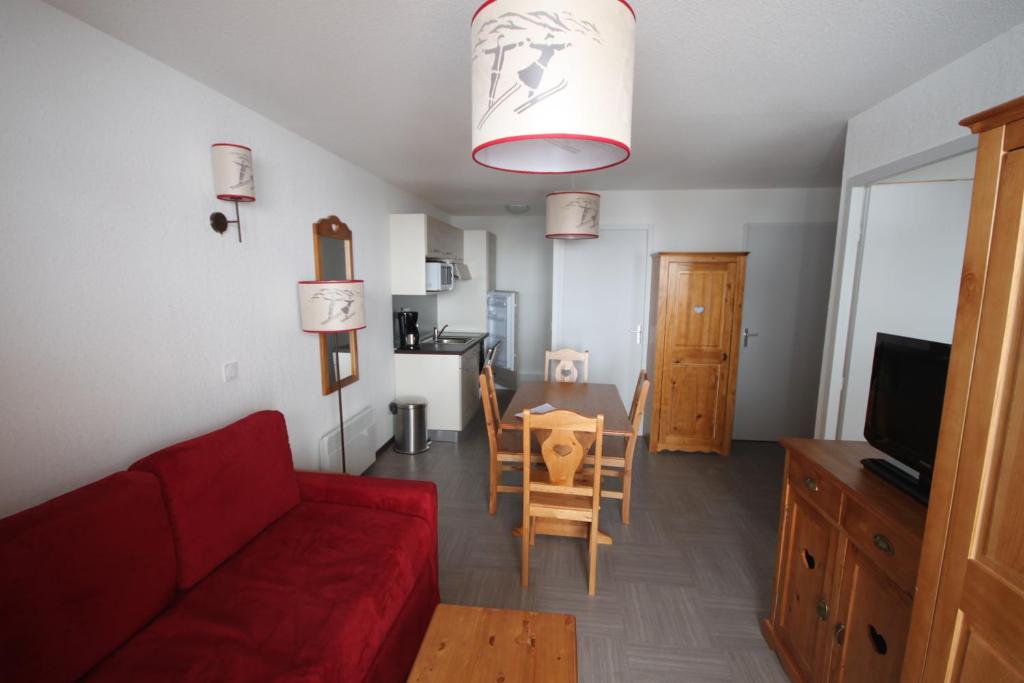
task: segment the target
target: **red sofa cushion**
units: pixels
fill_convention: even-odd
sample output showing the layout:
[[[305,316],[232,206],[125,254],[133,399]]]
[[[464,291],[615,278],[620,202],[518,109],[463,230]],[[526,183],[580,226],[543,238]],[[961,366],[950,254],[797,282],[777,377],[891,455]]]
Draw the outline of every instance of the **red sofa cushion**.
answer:
[[[150,473],[117,473],[0,521],[0,677],[5,681],[66,681],[76,679],[138,631],[172,601],[175,583],[175,561],[173,540],[158,481]]]
[[[94,670],[92,680],[115,681],[249,680],[254,681],[361,681],[366,676],[408,602],[431,609],[436,603],[436,582],[431,581],[434,531],[422,518],[393,512],[329,503],[302,502],[191,590],[181,601]],[[425,627],[429,614],[412,616]],[[413,595],[414,585],[430,596]],[[419,641],[406,645],[417,649]]]
[[[160,481],[169,514],[177,552],[177,582],[180,589],[190,588],[262,530],[300,502],[283,414],[276,411],[261,411],[216,431],[166,448],[135,463],[130,470],[152,472]]]

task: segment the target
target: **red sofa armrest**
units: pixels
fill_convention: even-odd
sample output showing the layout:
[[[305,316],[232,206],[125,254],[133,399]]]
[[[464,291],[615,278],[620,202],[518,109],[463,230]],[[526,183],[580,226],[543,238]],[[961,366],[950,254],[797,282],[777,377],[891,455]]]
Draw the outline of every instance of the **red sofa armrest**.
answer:
[[[437,530],[437,486],[432,482],[354,476],[317,472],[295,471],[301,500],[311,502],[332,503],[382,510],[419,517]]]

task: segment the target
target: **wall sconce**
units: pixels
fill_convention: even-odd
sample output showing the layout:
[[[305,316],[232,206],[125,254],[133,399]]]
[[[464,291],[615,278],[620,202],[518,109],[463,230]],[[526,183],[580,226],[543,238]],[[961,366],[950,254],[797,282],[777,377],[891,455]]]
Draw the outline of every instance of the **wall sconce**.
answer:
[[[255,201],[255,196],[251,149],[245,146],[228,143],[216,143],[211,146],[214,185],[217,198],[222,200],[235,202],[236,220],[228,220],[223,213],[215,212],[210,215],[210,227],[219,234],[223,234],[231,222],[237,226],[239,242],[242,242],[238,203]]]

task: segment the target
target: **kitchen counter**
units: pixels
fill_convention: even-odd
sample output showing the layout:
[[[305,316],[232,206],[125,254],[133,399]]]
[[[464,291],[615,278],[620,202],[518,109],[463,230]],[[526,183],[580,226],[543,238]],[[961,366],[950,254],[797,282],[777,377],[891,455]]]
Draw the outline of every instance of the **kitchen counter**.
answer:
[[[451,337],[470,338],[467,342],[459,344],[449,343],[421,342],[421,349],[395,349],[395,354],[418,354],[441,355],[462,355],[481,344],[488,335],[484,333],[474,333],[446,332],[441,338]]]

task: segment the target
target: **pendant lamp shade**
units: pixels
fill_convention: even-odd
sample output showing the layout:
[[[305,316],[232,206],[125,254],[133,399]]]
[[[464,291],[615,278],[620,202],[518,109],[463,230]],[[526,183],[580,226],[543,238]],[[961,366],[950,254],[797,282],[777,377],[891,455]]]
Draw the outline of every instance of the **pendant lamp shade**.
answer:
[[[320,281],[302,281],[298,283],[299,287],[301,325],[304,332],[325,333],[346,332],[365,328],[364,280],[322,280]]]
[[[472,57],[471,66],[473,159],[482,165],[500,170],[527,173],[570,173],[599,170],[623,163],[630,155],[635,32],[635,15],[626,0],[489,0],[479,7],[472,21]]]
[[[250,202],[255,201],[255,195],[252,156],[252,150],[248,147],[230,143],[215,143],[211,147],[215,192],[218,199],[242,202]]]
[[[546,237],[550,239],[593,239],[598,237],[600,204],[600,195],[587,192],[558,192],[548,194],[546,202]]]

